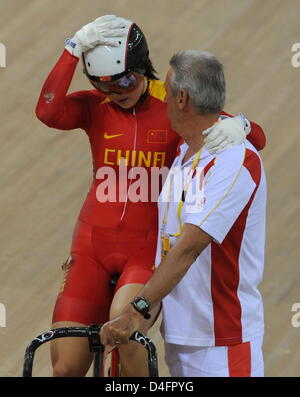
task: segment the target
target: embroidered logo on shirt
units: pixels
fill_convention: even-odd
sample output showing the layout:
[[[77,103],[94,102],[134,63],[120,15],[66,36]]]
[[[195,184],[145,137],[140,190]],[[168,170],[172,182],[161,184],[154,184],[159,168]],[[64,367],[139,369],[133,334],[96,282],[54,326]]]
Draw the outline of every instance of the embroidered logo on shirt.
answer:
[[[104,134],[104,138],[107,139],[117,138],[118,137],[123,135],[125,134],[113,134],[111,135],[106,132]]]
[[[166,130],[149,130],[148,133],[147,139],[147,143],[167,143],[167,139],[168,131]]]
[[[52,102],[55,96],[53,93],[47,93],[45,94],[44,95],[45,100],[46,98],[46,103],[48,104]]]

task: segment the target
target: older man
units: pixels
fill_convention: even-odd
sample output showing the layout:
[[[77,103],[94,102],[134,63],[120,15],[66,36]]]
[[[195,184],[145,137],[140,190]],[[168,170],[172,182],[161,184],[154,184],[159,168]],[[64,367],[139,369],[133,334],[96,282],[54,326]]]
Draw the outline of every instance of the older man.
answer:
[[[263,274],[265,235],[266,185],[262,163],[257,151],[248,141],[225,150],[218,154],[210,154],[206,149],[202,132],[210,128],[217,128],[225,100],[225,83],[222,64],[210,53],[190,50],[181,52],[172,57],[165,84],[167,94],[168,114],[173,127],[185,142],[173,164],[160,196],[159,205],[159,219],[160,231],[156,261],[157,270],[132,303],[126,307],[120,316],[105,324],[101,332],[101,339],[104,344],[127,343],[129,336],[151,317],[151,311],[159,302],[163,301],[163,314],[162,333],[165,341],[166,361],[172,376],[263,376],[264,370],[262,347],[264,327],[262,298],[258,289]]]

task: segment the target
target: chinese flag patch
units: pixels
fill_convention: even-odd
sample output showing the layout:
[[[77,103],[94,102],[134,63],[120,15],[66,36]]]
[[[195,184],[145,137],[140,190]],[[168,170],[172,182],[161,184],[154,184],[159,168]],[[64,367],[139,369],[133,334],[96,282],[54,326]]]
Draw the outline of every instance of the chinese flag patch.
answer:
[[[168,131],[166,130],[149,130],[148,132],[147,143],[167,143],[167,135]]]

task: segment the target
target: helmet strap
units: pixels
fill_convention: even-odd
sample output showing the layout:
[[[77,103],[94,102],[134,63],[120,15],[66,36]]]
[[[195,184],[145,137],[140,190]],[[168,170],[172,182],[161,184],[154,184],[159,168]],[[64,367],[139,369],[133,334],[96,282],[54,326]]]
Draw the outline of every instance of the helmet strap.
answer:
[[[147,82],[147,84],[144,91],[143,92],[143,93],[139,99],[136,105],[143,103],[148,96],[149,92],[149,86],[150,82],[149,78],[145,77],[145,78]]]

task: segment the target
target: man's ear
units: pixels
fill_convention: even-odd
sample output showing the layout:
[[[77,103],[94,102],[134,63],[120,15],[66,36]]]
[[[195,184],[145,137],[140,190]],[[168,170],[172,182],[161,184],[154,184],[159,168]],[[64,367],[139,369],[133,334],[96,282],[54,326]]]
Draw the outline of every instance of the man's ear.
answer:
[[[187,105],[188,101],[188,95],[186,91],[184,90],[180,90],[178,94],[177,101],[179,108],[182,109]]]

